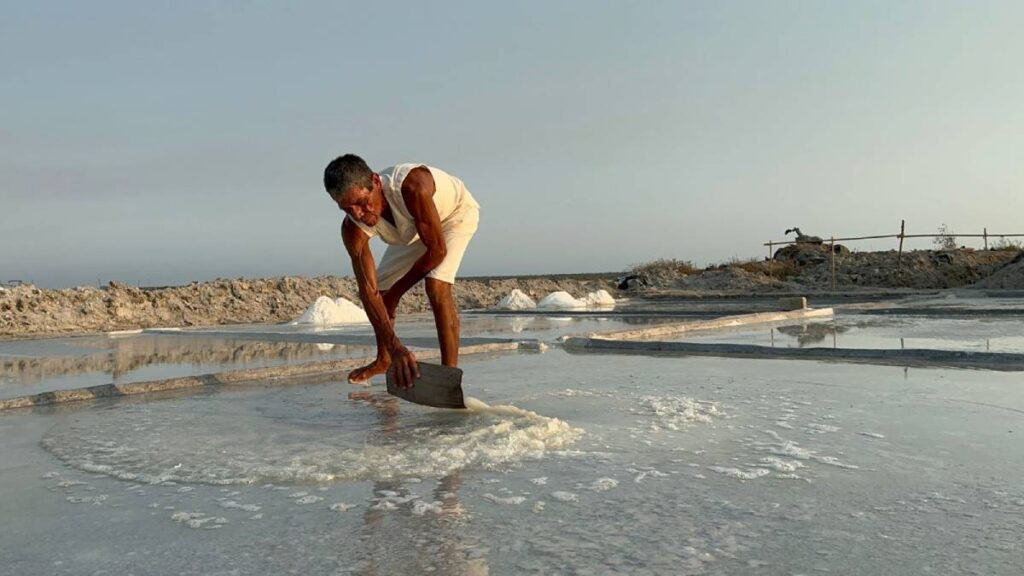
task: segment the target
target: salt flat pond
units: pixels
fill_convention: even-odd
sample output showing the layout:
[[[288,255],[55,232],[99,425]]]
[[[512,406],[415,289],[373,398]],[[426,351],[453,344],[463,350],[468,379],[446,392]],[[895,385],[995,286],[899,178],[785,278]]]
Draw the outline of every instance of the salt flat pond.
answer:
[[[521,353],[465,361],[467,394],[490,404],[517,407],[464,413],[434,410],[386,399],[379,384],[363,389],[341,381],[315,385],[247,387],[107,400],[0,413],[0,574],[415,574],[818,574],[1019,574],[1024,561],[1024,388],[1021,373],[699,357],[677,358],[635,355],[569,354],[555,348],[543,354]]]

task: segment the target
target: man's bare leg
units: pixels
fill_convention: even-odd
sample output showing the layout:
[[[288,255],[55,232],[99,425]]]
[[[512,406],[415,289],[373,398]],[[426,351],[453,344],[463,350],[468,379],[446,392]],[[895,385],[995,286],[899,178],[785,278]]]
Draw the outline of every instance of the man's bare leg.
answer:
[[[453,367],[458,366],[458,357],[460,330],[460,321],[452,290],[452,284],[429,277],[425,279],[426,292],[433,312],[440,346],[443,365]]]
[[[365,384],[373,377],[380,374],[384,374],[388,369],[391,362],[391,358],[386,346],[383,341],[381,331],[374,325],[375,336],[377,348],[377,357],[375,361],[365,366],[356,369],[349,373],[348,380],[350,384],[361,385]],[[361,296],[361,299],[364,309],[368,308],[369,304]],[[394,318],[390,318],[388,321],[394,322]]]

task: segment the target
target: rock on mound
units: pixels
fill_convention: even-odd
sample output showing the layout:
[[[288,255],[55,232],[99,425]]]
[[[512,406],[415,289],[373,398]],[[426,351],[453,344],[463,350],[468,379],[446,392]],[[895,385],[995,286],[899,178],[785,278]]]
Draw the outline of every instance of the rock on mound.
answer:
[[[533,309],[537,307],[537,303],[531,298],[519,289],[514,289],[497,304],[496,309],[505,310],[522,310]]]
[[[538,304],[538,308],[552,310],[571,310],[585,308],[587,307],[587,302],[572,297],[568,292],[562,291],[557,291],[549,294],[542,299]]]
[[[334,300],[326,296],[320,296],[300,317],[290,324],[306,324],[322,326],[365,323],[370,322],[364,310],[345,298],[338,298]]]
[[[980,288],[999,289],[1024,289],[1024,252],[1021,252],[1018,256],[999,269],[989,277],[977,283],[973,286]]]
[[[799,266],[813,265],[825,262],[831,256],[831,245],[819,242],[813,243],[800,242],[795,244],[791,244],[777,250],[773,256],[774,260],[779,261],[789,261]],[[849,254],[849,250],[844,245],[836,244],[834,248],[837,256]]]

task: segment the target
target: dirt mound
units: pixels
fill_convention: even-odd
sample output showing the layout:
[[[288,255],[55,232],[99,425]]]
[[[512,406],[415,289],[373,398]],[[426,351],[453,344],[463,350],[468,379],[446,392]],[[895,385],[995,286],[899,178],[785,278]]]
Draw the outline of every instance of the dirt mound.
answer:
[[[980,288],[997,289],[1024,289],[1024,252],[1020,252],[1015,258],[1005,265],[997,270],[990,276],[974,285],[974,287]]]
[[[777,278],[771,278],[767,275],[762,273],[753,273],[736,266],[726,266],[718,268],[709,269],[697,274],[682,277],[676,280],[672,288],[691,291],[738,292],[754,292],[793,289],[792,285]]]
[[[22,336],[105,331],[157,327],[205,326],[231,324],[288,322],[297,318],[320,296],[341,297],[358,302],[358,291],[353,277],[288,277],[261,279],[225,279],[166,288],[141,288],[113,282],[105,288],[82,287],[60,290],[47,290],[28,285],[14,287],[0,292],[0,336]],[[612,289],[611,280],[556,279],[511,279],[458,281],[455,286],[455,297],[461,309],[490,308],[513,289],[519,289],[536,300],[551,292],[562,290],[581,297],[597,289]],[[422,284],[409,292],[401,302],[399,313],[423,312],[430,309]]]

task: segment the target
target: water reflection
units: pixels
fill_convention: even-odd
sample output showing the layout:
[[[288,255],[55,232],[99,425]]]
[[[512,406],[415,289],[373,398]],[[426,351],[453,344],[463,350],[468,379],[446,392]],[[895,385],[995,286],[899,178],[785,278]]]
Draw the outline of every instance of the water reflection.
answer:
[[[36,356],[19,353],[28,347],[24,344],[5,343],[0,346],[0,384],[30,385],[61,376],[88,373],[109,373],[114,382],[125,379],[132,373],[150,366],[171,365],[220,367],[251,367],[372,355],[372,346],[339,346],[317,343],[277,342],[196,337],[141,335],[127,338],[92,337],[64,340],[50,355]]]
[[[836,347],[837,341],[837,335],[848,331],[851,327],[838,325],[832,321],[825,323],[812,323],[784,326],[772,328],[773,342],[774,345],[774,334],[776,331],[781,334],[796,339],[798,346],[801,347],[825,341],[826,338],[830,338],[833,346]]]
[[[373,481],[372,503],[364,513],[359,537],[365,556],[359,559],[352,573],[364,576],[435,573],[462,576],[483,576],[489,574],[489,568],[480,546],[464,533],[468,515],[457,494],[463,482],[458,470],[439,479],[429,502],[410,492],[409,482],[401,479]],[[351,392],[348,398],[363,402],[377,411],[378,425],[367,441],[370,445],[387,443],[399,430],[399,403],[397,398],[386,394],[366,392]],[[419,505],[405,505],[413,501],[419,501]]]

